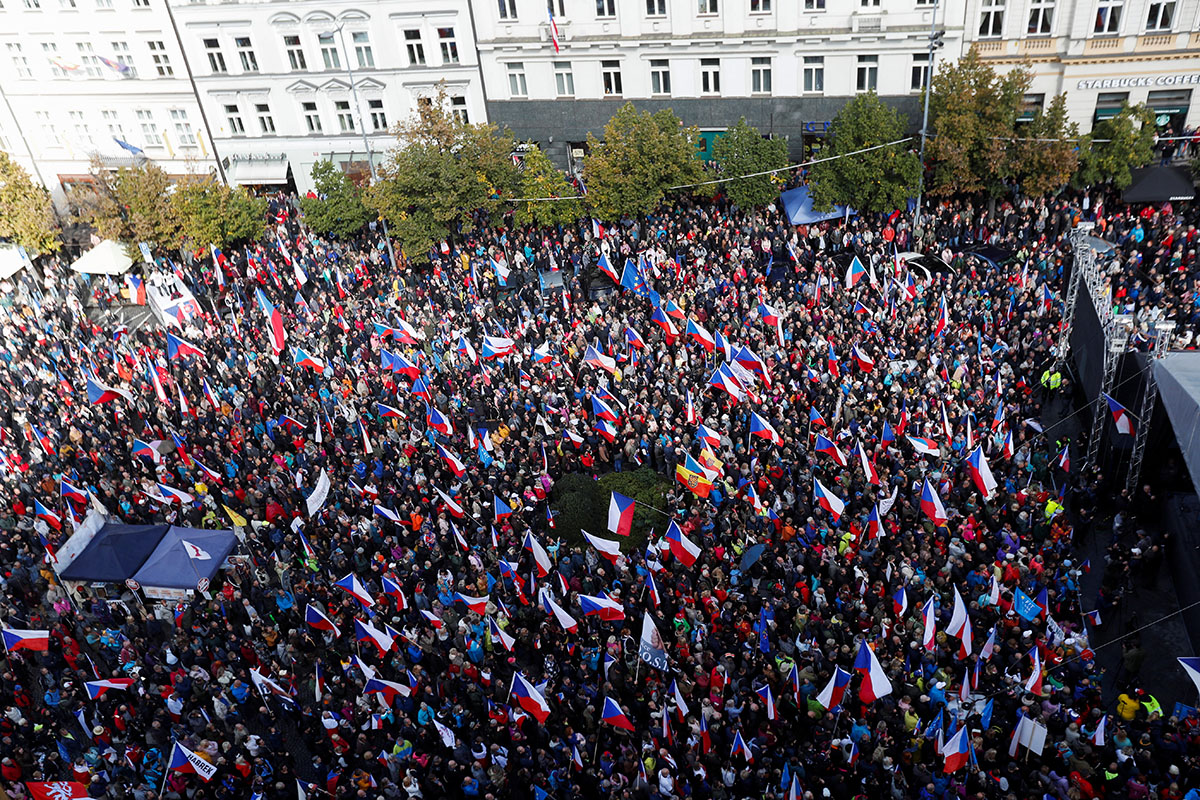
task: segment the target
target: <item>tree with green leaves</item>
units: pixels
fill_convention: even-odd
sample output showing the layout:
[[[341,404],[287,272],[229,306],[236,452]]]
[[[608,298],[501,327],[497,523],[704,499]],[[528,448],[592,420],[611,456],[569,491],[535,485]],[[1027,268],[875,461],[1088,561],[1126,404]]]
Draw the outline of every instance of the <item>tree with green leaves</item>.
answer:
[[[1010,190],[1006,182],[1013,174],[1018,150],[1010,147],[1017,119],[1033,75],[1022,65],[1000,76],[991,65],[984,62],[974,47],[958,62],[943,62],[932,80],[931,106],[933,138],[928,141],[927,152],[931,170],[928,191],[934,195],[982,192],[997,198]]]
[[[1013,164],[1013,175],[1019,183],[1024,195],[1038,196],[1060,189],[1070,181],[1078,166],[1078,126],[1068,119],[1065,94],[1056,95],[1047,108],[1038,112],[1031,122],[1020,127],[1018,134],[1010,149],[1010,158]]]
[[[1131,106],[1127,102],[1115,116],[1098,122],[1081,143],[1079,168],[1074,183],[1080,187],[1104,184],[1110,184],[1118,190],[1124,190],[1132,183],[1131,169],[1144,166],[1151,162],[1156,131],[1154,113],[1143,104]]]
[[[845,204],[860,212],[880,212],[903,208],[915,190],[920,172],[920,161],[905,142],[815,164],[810,173],[810,189],[815,208],[826,210],[837,204]],[[857,96],[841,110],[832,122],[828,145],[819,152],[822,158],[841,156],[904,138],[905,121],[897,110],[881,102],[874,91]]]
[[[267,199],[250,196],[244,187],[229,187],[206,176],[191,178],[178,184],[170,196],[170,204],[179,222],[182,237],[198,247],[213,245],[225,247],[241,244],[259,238],[266,230]]]
[[[722,177],[748,175],[756,177],[740,178],[720,184],[724,191],[739,207],[747,209],[763,206],[778,199],[780,179],[775,175],[760,175],[756,174],[786,167],[788,163],[787,141],[780,139],[765,139],[758,129],[749,125],[744,117],[717,138],[713,146],[713,158],[721,167]]]
[[[415,262],[426,262],[435,243],[445,238],[456,239],[459,233],[469,233],[472,213],[481,208],[495,213],[500,210],[502,197],[512,197],[519,184],[517,170],[511,158],[516,143],[510,133],[488,124],[468,124],[448,113],[444,90],[434,102],[419,104],[417,118],[397,126],[398,146],[389,151],[380,172],[379,181],[369,188],[365,200],[369,206],[386,218],[393,234],[401,243],[408,258]]]
[[[152,161],[110,170],[97,158],[92,161],[93,184],[91,188],[78,191],[71,199],[73,214],[77,221],[91,226],[100,237],[132,243],[145,241],[152,246],[175,247],[180,243],[180,221],[169,197],[170,177]]]
[[[523,153],[523,165],[520,169],[518,191],[520,197],[543,198],[574,197],[576,192],[563,173],[555,167],[540,148],[532,146]],[[574,223],[583,213],[583,205],[581,200],[545,200],[536,202],[518,202],[513,204],[514,217],[518,224],[556,225]]]
[[[331,160],[323,159],[314,164],[311,173],[314,183],[314,192],[318,197],[303,197],[299,200],[306,224],[319,235],[330,235],[343,239],[353,236],[361,230],[374,216],[364,203],[362,190],[340,169]]]
[[[49,194],[43,187],[34,182],[28,173],[5,152],[0,151],[0,239],[8,240],[23,247],[31,257],[55,251],[59,247],[58,230]]]
[[[585,160],[584,175],[588,191],[587,202],[594,215],[606,220],[615,220],[624,215],[639,215],[653,211],[671,187],[703,181],[703,168],[697,156],[699,133],[696,127],[686,127],[669,108],[653,113],[637,110],[632,103],[625,103],[605,125],[603,142],[598,141],[592,134],[588,135],[589,154]]]

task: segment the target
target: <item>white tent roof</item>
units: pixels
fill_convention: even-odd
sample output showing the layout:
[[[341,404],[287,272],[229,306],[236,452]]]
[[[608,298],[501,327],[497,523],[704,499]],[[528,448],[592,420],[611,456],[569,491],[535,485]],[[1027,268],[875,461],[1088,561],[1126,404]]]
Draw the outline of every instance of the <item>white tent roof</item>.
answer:
[[[113,240],[104,240],[73,263],[71,269],[81,273],[118,275],[127,271],[133,263],[132,259],[126,254],[123,246]]]
[[[5,279],[10,277],[29,264],[27,258],[23,257],[20,250],[15,244],[4,243],[0,245],[0,279]]]

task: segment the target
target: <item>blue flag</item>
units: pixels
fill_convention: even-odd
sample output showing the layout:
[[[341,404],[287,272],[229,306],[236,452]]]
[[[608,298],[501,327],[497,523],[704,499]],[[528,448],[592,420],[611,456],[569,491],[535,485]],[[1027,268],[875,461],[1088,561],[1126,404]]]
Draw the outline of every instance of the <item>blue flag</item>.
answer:
[[[1026,594],[1019,588],[1017,588],[1014,595],[1014,600],[1013,607],[1017,614],[1028,621],[1032,621],[1040,617],[1042,610],[1033,599]]]
[[[990,726],[993,710],[993,699],[989,699],[985,705],[981,717],[981,727],[985,732]]]

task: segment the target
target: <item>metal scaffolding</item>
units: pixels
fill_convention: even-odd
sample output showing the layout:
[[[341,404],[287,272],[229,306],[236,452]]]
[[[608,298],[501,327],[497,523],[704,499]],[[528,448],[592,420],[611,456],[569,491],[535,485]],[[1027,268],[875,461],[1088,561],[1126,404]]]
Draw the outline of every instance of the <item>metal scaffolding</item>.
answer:
[[[1096,465],[1106,421],[1109,417],[1105,395],[1111,396],[1120,359],[1126,349],[1133,320],[1131,315],[1110,315],[1105,328],[1105,347],[1103,377],[1100,390],[1093,402],[1093,411],[1092,426],[1087,456],[1083,468]]]
[[[1158,395],[1158,387],[1154,372],[1154,362],[1165,356],[1168,352],[1175,325],[1172,321],[1163,320],[1155,323],[1155,334],[1150,355],[1146,365],[1145,386],[1136,424],[1135,439],[1126,482],[1126,489],[1131,493],[1135,490],[1140,478],[1143,462],[1154,410]]]
[[[1085,269],[1095,269],[1096,253],[1086,242],[1091,229],[1092,223],[1082,223],[1071,232],[1072,246],[1074,258],[1068,287],[1065,298],[1055,366],[1055,370],[1060,371],[1069,353],[1071,337],[1080,288],[1082,284],[1081,277]]]

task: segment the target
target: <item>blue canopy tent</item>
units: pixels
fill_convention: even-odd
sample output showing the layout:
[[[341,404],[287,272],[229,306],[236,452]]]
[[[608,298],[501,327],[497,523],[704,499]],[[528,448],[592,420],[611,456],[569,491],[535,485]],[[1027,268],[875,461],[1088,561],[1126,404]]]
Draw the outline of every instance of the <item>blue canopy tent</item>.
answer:
[[[119,583],[134,575],[168,532],[169,525],[130,525],[109,523],[100,528],[91,541],[60,574],[61,579],[76,581]]]
[[[164,534],[156,547],[133,576],[143,587],[174,589],[195,589],[201,578],[211,581],[238,542],[235,535],[231,530],[210,530],[186,528],[171,526]]]
[[[802,225],[822,221],[842,218],[847,215],[847,206],[835,206],[830,212],[816,212],[813,208],[813,202],[807,186],[801,186],[781,193],[780,198],[786,213],[792,225]],[[855,210],[849,208],[848,212],[851,217],[858,214]]]

